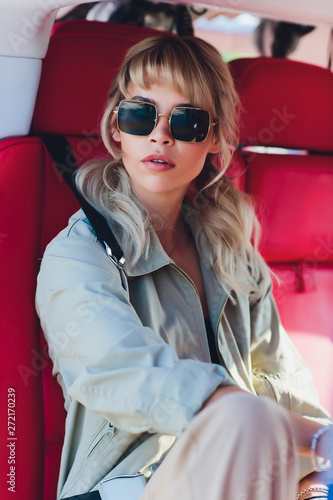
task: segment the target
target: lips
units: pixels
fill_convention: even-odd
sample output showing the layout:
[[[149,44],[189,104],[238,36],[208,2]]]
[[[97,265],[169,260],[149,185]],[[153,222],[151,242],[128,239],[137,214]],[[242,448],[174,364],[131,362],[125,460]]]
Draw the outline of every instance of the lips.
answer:
[[[148,169],[156,171],[166,171],[171,169],[175,167],[175,163],[174,160],[167,155],[163,154],[159,154],[158,153],[154,154],[148,155],[142,159],[142,162]]]

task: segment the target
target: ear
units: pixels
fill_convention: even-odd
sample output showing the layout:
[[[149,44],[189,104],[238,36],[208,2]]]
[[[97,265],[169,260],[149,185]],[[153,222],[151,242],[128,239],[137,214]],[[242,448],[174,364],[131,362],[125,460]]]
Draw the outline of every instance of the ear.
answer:
[[[115,142],[121,142],[120,137],[120,132],[117,125],[117,115],[114,113],[113,112],[111,119],[111,129],[110,127],[111,135],[112,137]]]
[[[212,138],[210,148],[208,152],[212,154],[216,154],[220,152],[220,145],[215,133],[214,133]]]

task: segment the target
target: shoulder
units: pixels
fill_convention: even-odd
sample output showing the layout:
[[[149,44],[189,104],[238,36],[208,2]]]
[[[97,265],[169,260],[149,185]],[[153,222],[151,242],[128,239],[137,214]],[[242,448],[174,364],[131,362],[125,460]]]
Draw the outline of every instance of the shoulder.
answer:
[[[67,283],[78,280],[78,281],[94,279],[110,279],[120,281],[119,271],[106,254],[105,248],[100,243],[97,239],[96,235],[89,221],[81,209],[70,218],[70,219],[67,227],[60,232],[47,246],[43,257],[39,276],[39,280],[44,279],[50,283],[62,281]]]
[[[55,245],[59,241],[65,238],[84,238],[89,239],[93,241],[97,241],[96,235],[90,223],[83,210],[81,208],[69,218],[68,224],[50,243],[47,247]]]
[[[88,219],[82,209],[71,216],[68,222],[68,225],[55,236],[47,246],[43,258],[53,255],[58,255],[59,257],[65,254],[66,255],[70,256],[72,253],[78,255],[78,250],[83,251],[91,251],[93,248],[95,253],[99,251],[105,253],[104,247],[98,242],[96,234]]]

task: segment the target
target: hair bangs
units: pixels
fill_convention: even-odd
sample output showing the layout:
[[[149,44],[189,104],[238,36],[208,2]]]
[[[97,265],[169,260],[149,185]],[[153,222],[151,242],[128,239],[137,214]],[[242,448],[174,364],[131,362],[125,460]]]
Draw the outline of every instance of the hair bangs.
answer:
[[[172,88],[179,93],[183,95],[194,105],[206,109],[213,114],[214,112],[214,104],[211,98],[211,85],[204,69],[187,43],[180,39],[175,38],[174,43],[170,43],[170,36],[168,36],[168,43],[163,43],[163,37],[157,37],[159,43],[153,45],[150,38],[150,47],[137,53],[132,54],[132,57],[127,61],[126,72],[119,82],[119,88],[124,97],[127,95],[129,82],[144,89],[148,89],[153,85],[162,83]]]

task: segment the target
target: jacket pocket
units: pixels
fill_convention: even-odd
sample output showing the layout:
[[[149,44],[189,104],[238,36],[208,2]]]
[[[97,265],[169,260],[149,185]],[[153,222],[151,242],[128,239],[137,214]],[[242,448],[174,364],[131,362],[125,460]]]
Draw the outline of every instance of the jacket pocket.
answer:
[[[114,438],[118,433],[118,429],[109,422],[105,420],[101,426],[97,430],[94,436],[79,459],[79,463],[74,463],[65,483],[61,493],[61,498],[68,496],[70,496],[74,490],[76,494],[88,492],[91,488],[91,483],[92,477],[99,476],[103,467],[103,456],[103,452],[112,442]]]
[[[77,456],[62,489],[60,498],[68,497],[89,492],[100,481],[113,469],[118,462],[130,448],[133,443],[137,441],[139,435],[129,433],[115,427],[106,420],[101,427],[99,427],[94,436],[82,452],[79,457]]]
[[[97,459],[98,454],[100,454],[117,433],[118,429],[109,422],[107,422],[103,427],[102,433],[99,432],[96,439],[92,442],[89,450],[87,456],[87,461],[93,454]]]

